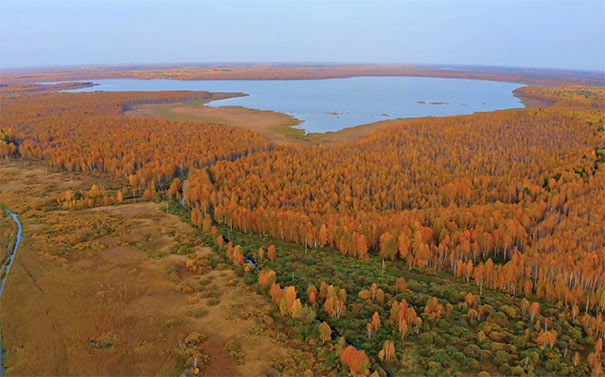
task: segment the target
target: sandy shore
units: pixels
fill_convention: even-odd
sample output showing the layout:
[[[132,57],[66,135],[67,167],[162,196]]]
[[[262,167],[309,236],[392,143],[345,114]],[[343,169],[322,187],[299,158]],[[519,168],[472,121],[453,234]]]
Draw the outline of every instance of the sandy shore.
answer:
[[[127,111],[126,114],[131,116],[166,119],[203,121],[226,124],[251,130],[262,135],[272,142],[278,145],[291,144],[321,144],[356,141],[367,135],[372,131],[392,125],[394,121],[398,122],[402,120],[388,120],[346,128],[336,132],[316,133],[305,134],[304,130],[293,127],[301,123],[302,121],[287,114],[268,110],[252,109],[240,106],[233,106],[211,107],[204,105],[212,100],[230,97],[229,93],[213,93],[213,98],[209,100],[201,100],[164,104],[147,104],[139,106],[135,109]]]
[[[301,123],[302,121],[286,114],[272,111],[266,111],[236,106],[208,107],[204,105],[212,100],[212,99],[165,104],[150,104],[142,105],[133,110],[126,111],[126,115],[153,118],[204,121],[208,122],[226,124],[255,131],[276,144],[308,143],[303,130],[291,127]],[[223,92],[220,98],[213,95],[213,99],[227,98],[232,97]]]

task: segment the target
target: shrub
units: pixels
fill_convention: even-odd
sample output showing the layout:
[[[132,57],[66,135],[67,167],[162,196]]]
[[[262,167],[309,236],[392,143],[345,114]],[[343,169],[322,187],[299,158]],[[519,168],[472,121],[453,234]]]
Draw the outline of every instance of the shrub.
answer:
[[[408,289],[412,291],[417,292],[421,290],[421,287],[419,283],[415,280],[409,280],[408,283]]]
[[[480,349],[477,345],[473,344],[469,344],[469,345],[465,347],[463,351],[466,356],[471,357],[477,357],[480,351]]]
[[[506,314],[509,318],[513,319],[518,318],[519,314],[517,309],[515,307],[507,305],[503,305],[498,309],[502,312]]]
[[[426,372],[428,376],[442,376],[443,374],[443,369],[441,365],[437,362],[433,361],[429,361],[428,363],[428,367]]]
[[[496,365],[500,365],[508,363],[508,362],[511,357],[508,353],[502,350],[497,350],[494,355],[494,359],[493,360]]]
[[[467,363],[466,362],[467,358],[466,357],[462,352],[457,352],[453,354],[453,358],[458,362],[461,364]]]
[[[184,340],[185,345],[189,346],[194,345],[199,345],[206,341],[207,340],[207,336],[198,332],[193,332],[186,336]]]
[[[506,376],[510,376],[511,374],[511,366],[506,363],[499,365],[498,371],[503,375]]]
[[[466,365],[467,369],[466,367],[465,369],[463,365],[463,369],[477,370],[480,366],[479,361],[474,358],[467,358]]]
[[[193,293],[194,291],[193,287],[191,287],[188,283],[184,282],[180,282],[176,287],[176,290],[180,293],[186,294]]]
[[[246,354],[242,351],[241,346],[241,344],[238,339],[234,338],[233,338],[226,342],[226,343],[224,347],[225,349],[228,353],[231,358],[235,359],[237,364],[243,364]]]
[[[201,309],[197,309],[193,312],[193,316],[196,318],[201,318],[207,315],[209,311]]]
[[[433,344],[433,336],[429,333],[421,333],[419,337],[419,343],[423,345],[428,345]]]

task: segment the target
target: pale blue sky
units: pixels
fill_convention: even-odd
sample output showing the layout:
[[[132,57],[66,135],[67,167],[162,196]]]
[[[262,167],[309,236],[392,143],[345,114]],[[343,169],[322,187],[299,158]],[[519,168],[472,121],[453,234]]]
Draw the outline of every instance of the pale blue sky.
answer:
[[[603,70],[605,66],[605,0],[469,0],[455,1],[319,0],[305,1],[165,0],[0,0],[0,68],[89,64],[209,62],[348,62],[466,64]]]

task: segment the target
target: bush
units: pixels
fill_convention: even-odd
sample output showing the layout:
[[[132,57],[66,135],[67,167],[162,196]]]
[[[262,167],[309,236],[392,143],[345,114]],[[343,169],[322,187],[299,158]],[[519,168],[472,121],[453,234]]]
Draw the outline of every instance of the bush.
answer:
[[[180,280],[180,276],[179,278],[178,272],[174,266],[171,266],[167,271],[167,279],[172,282],[175,283],[179,282]]]
[[[496,365],[500,365],[508,363],[508,362],[511,357],[508,353],[502,350],[497,350],[494,355],[494,359],[493,360]]]
[[[559,371],[561,368],[561,364],[559,360],[555,359],[552,359],[545,361],[544,365],[547,370],[552,371]]]
[[[415,280],[409,280],[408,283],[408,289],[415,292],[421,291],[421,287],[419,283]]]
[[[462,352],[457,352],[453,354],[453,357],[458,363],[462,364],[466,363],[467,358],[466,357]]]
[[[172,248],[171,251],[172,254],[183,255],[189,254],[191,251],[191,247],[189,244],[183,243],[179,243]]]
[[[444,347],[446,344],[446,338],[443,336],[433,336],[433,340],[435,345],[440,347]]]
[[[475,370],[479,369],[480,365],[478,361],[474,358],[467,358],[466,364],[465,367],[463,364],[462,368],[463,370],[465,369]]]
[[[207,336],[198,332],[192,332],[186,337],[185,337],[184,341],[185,345],[189,346],[194,345],[199,345],[206,341],[207,340]]]
[[[267,315],[263,315],[262,318],[263,324],[267,327],[269,328],[273,326],[274,322],[273,318],[271,316]]]
[[[502,305],[499,309],[500,311],[505,313],[509,318],[513,319],[518,318],[519,314],[517,309],[515,307],[507,305]]]
[[[491,351],[487,350],[480,350],[479,355],[479,360],[483,361],[487,361],[491,360],[492,356],[493,353]]]
[[[433,336],[429,333],[421,333],[419,337],[419,343],[423,345],[428,345],[433,344]]]
[[[432,359],[437,362],[443,365],[444,364],[446,364],[449,359],[445,351],[443,350],[439,350],[433,355]]]
[[[188,283],[184,282],[180,282],[176,287],[176,289],[179,293],[188,294],[193,293],[194,291],[193,287],[191,287]]]
[[[479,355],[480,349],[476,344],[469,344],[469,345],[465,347],[463,351],[466,356],[475,358],[476,357]]]
[[[238,339],[234,338],[232,339],[231,339],[226,343],[224,347],[225,349],[228,353],[231,358],[235,359],[237,364],[243,364],[246,354],[242,351],[241,346],[241,344]]]
[[[428,376],[442,376],[443,374],[443,369],[441,365],[437,362],[433,361],[429,361],[428,363],[428,367],[426,372]]]
[[[208,313],[208,311],[200,308],[201,309],[198,309],[194,310],[193,315],[196,318],[200,318],[205,317]]]
[[[450,344],[448,344],[445,348],[446,351],[448,355],[452,355],[457,352],[458,352],[457,348]]]
[[[503,312],[499,311],[495,313],[493,317],[493,321],[502,326],[508,327],[508,320],[507,315]]]
[[[498,370],[502,375],[506,376],[510,376],[511,374],[511,366],[506,363],[499,366]]]

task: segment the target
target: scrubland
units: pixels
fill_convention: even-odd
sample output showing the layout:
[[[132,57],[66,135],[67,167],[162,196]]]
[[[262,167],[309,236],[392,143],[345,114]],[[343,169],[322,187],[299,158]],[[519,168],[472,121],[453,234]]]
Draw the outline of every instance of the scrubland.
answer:
[[[208,375],[258,375],[269,371],[283,359],[301,359],[300,351],[289,345],[273,324],[269,305],[259,296],[255,294],[199,239],[194,228],[165,211],[165,206],[151,202],[66,211],[61,209],[56,200],[62,191],[83,189],[99,181],[83,176],[51,171],[39,163],[1,162],[0,201],[17,213],[24,226],[24,236],[2,299],[2,336],[7,375],[174,375],[190,369],[194,371],[194,363]],[[2,248],[14,242],[14,221],[3,218],[0,227]],[[195,271],[187,270],[186,263],[191,257],[200,260]]]

